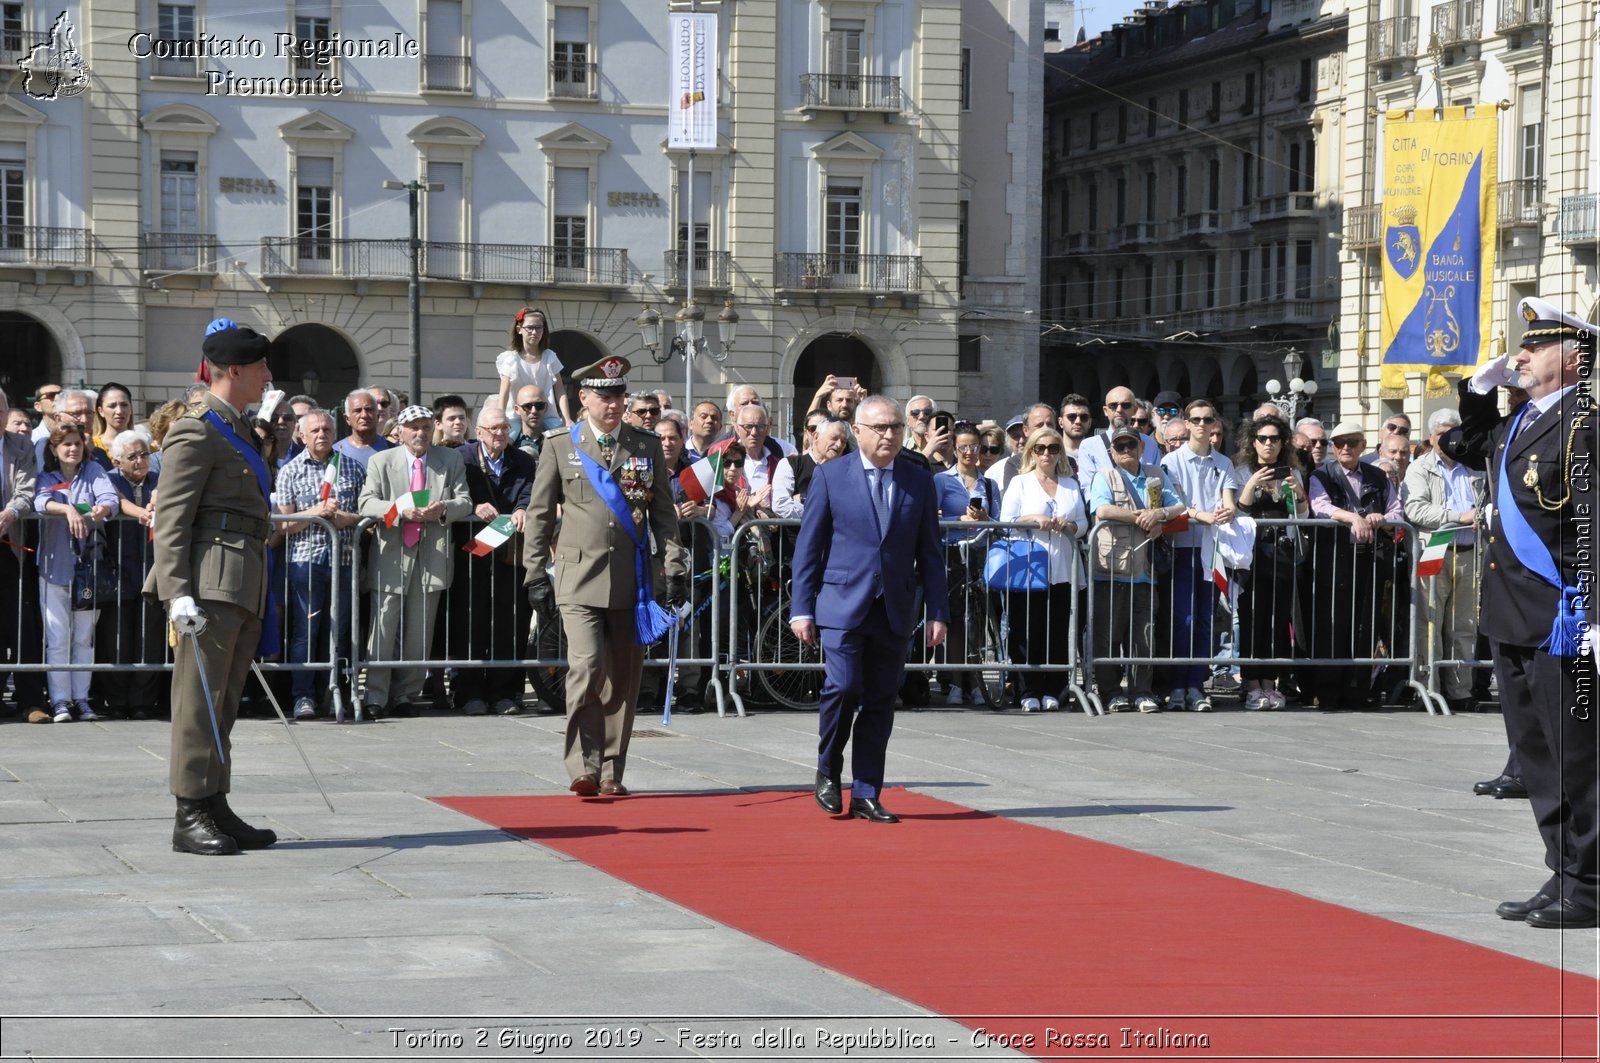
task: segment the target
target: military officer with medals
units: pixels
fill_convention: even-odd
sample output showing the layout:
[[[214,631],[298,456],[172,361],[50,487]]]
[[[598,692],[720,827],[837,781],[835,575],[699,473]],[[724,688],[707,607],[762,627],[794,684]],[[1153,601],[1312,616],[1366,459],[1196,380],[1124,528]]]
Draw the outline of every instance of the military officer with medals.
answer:
[[[162,448],[161,515],[155,525],[154,558],[143,593],[164,602],[176,632],[190,631],[175,639],[171,698],[170,787],[178,805],[172,842],[175,851],[205,855],[228,855],[273,845],[276,834],[244,823],[228,806],[233,760],[230,737],[242,693],[261,636],[269,591],[266,541],[270,533],[268,472],[244,410],[260,400],[270,380],[269,340],[248,328],[232,325],[206,335],[201,349],[210,373],[210,387],[168,428]]]
[[[645,650],[638,637],[635,613],[644,576],[650,592],[677,606],[688,598],[688,580],[671,488],[672,479],[656,434],[622,422],[630,363],[620,356],[608,356],[575,373],[583,414],[574,426],[547,431],[527,511],[524,559],[528,600],[544,624],[558,606],[567,641],[566,734],[564,758],[572,792],[582,796],[622,796],[628,793],[623,781]],[[553,584],[546,568],[554,554]]]
[[[1596,414],[1588,380],[1594,369],[1596,327],[1539,298],[1526,298],[1518,308],[1526,324],[1517,352],[1488,361],[1460,388],[1462,425],[1440,441],[1445,452],[1470,466],[1486,469],[1492,508],[1487,525],[1487,557],[1481,583],[1480,627],[1491,642],[1503,716],[1510,744],[1518,757],[1552,876],[1529,898],[1501,903],[1496,914],[1537,928],[1593,928],[1600,916],[1600,781],[1597,770],[1594,635],[1596,477]],[[1510,385],[1526,390],[1529,400],[1502,417],[1496,389]]]

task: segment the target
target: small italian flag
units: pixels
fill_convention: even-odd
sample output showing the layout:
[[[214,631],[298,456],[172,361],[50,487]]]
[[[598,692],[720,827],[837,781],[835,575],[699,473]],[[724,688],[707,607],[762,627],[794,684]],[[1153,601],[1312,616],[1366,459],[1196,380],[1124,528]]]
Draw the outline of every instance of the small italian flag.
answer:
[[[1431,534],[1426,543],[1419,559],[1416,575],[1420,578],[1432,577],[1440,574],[1444,566],[1445,556],[1451,543],[1455,537],[1458,529],[1438,530]]]
[[[391,528],[401,521],[401,512],[408,508],[415,508],[420,509],[428,505],[430,492],[427,488],[407,493],[394,500],[389,510],[384,516],[385,525]]]
[[[707,455],[694,463],[679,474],[679,480],[683,487],[686,497],[697,503],[704,503],[724,486],[723,453],[719,451]]]
[[[339,464],[341,455],[339,451],[333,451],[328,459],[320,488],[319,500],[325,501],[330,497],[337,484]]]
[[[1212,579],[1226,600],[1229,592],[1230,582],[1219,541],[1214,540],[1212,563]]]
[[[470,541],[463,547],[464,551],[478,557],[487,556],[515,535],[516,528],[509,515],[501,515],[485,527]]]
[[[90,503],[80,502],[71,503],[80,515],[87,515],[92,511],[93,507]]]

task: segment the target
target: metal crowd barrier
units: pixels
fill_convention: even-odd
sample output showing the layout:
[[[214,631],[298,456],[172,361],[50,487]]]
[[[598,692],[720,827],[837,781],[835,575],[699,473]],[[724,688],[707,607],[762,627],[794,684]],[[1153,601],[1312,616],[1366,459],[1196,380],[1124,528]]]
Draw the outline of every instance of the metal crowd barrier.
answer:
[[[420,643],[426,648],[420,653],[406,652],[409,618],[401,607],[390,646],[377,647],[378,617],[388,594],[372,583],[371,541],[358,550],[367,559],[348,574],[349,595],[364,608],[349,667],[356,720],[364,719],[369,705],[365,690],[356,695],[356,678],[365,675],[369,688],[375,670],[434,673],[423,680],[423,692],[431,698],[444,695],[446,685],[457,709],[474,697],[491,705],[504,698],[520,703],[525,691],[524,679],[533,686],[541,702],[554,711],[565,711],[566,645],[558,608],[549,618],[537,616],[526,604],[521,535],[514,538],[486,557],[475,557],[464,549],[486,523],[476,517],[450,524],[453,571],[450,585],[439,597]],[[720,645],[720,610],[711,606],[717,570],[694,564],[701,543],[716,544],[717,532],[708,521],[680,521],[690,543],[694,611],[678,636],[678,674],[690,668],[703,672],[705,689],[717,700],[719,714],[724,711],[724,693],[715,648]],[[645,668],[652,673],[665,673],[668,649],[665,640],[649,651]],[[369,517],[358,526],[363,533],[400,534]]]
[[[1442,621],[1435,613],[1435,592],[1440,589],[1440,580],[1455,583],[1455,594],[1468,596],[1471,616],[1466,641],[1473,646],[1477,644],[1480,592],[1484,561],[1482,528],[1471,549],[1460,551],[1452,545],[1445,555],[1444,569],[1438,576],[1418,581],[1417,611],[1419,631],[1424,637],[1417,645],[1417,658],[1427,662],[1426,694],[1431,712],[1435,710],[1444,715],[1452,714],[1444,693],[1442,673],[1446,668],[1458,668],[1468,673],[1467,686],[1473,685],[1470,673],[1479,669],[1493,670],[1493,661],[1474,656],[1468,657],[1452,655],[1447,647],[1440,644]],[[1470,562],[1464,567],[1460,561],[1462,554],[1470,555]],[[1418,541],[1424,541],[1427,535],[1418,531]]]
[[[48,629],[54,625],[40,617],[40,564],[50,562],[43,530],[51,523],[66,523],[64,516],[28,514],[11,528],[0,550],[11,550],[14,543],[23,553],[13,614],[0,619],[12,634],[0,641],[0,672],[15,675],[85,672],[96,676],[97,688],[91,691],[110,707],[113,703],[143,710],[163,701],[172,665],[168,628],[161,604],[145,601],[140,590],[153,562],[153,545],[145,525],[118,515],[92,528],[92,552],[86,556],[81,584],[92,589],[95,608],[68,610],[75,613],[93,612],[92,660],[71,661],[72,646],[66,645],[67,659],[52,661],[51,643],[71,636],[71,625],[53,639]],[[325,669],[329,673],[326,690],[335,718],[342,719],[341,662],[334,646],[332,629],[309,650],[305,661],[288,661],[292,602],[285,548],[276,534],[269,550],[276,553],[273,588],[280,627],[280,651],[273,658],[259,662],[264,672],[280,674]],[[331,563],[328,609],[335,615],[343,608],[338,556]],[[273,524],[316,523],[332,536],[337,531],[322,518],[272,515]],[[119,689],[109,677],[115,674],[131,677]],[[152,699],[141,704],[127,698]]]
[[[928,651],[922,634],[926,619],[926,603],[908,645],[907,672],[974,676],[974,692],[997,709],[1021,700],[1017,687],[1024,671],[1060,675],[1059,691],[1076,699],[1084,713],[1092,713],[1091,702],[1080,681],[1078,584],[1070,584],[1066,637],[1056,633],[1057,618],[1046,613],[1042,627],[1036,630],[1025,594],[990,590],[983,582],[984,547],[998,534],[1031,539],[1038,530],[1035,525],[988,522],[942,522],[941,531],[948,557],[954,551],[961,565],[947,565],[950,616],[952,637],[940,650]],[[726,659],[730,694],[738,715],[744,716],[746,694],[784,707],[805,709],[817,707],[823,669],[822,648],[802,644],[788,628],[792,549],[800,521],[791,519],[758,519],[739,526],[728,544],[733,601],[730,605]],[[1025,666],[1018,663],[1029,638],[1060,648],[1060,657]],[[971,544],[963,552],[961,539]]]
[[[1243,668],[1326,678],[1330,669],[1365,670],[1337,676],[1369,690],[1382,669],[1397,668],[1431,715],[1437,710],[1426,686],[1417,679],[1418,604],[1426,593],[1416,575],[1416,532],[1407,524],[1393,524],[1375,534],[1394,536],[1392,548],[1349,549],[1349,527],[1332,519],[1257,519],[1257,545],[1250,568],[1228,570],[1230,607],[1240,617],[1241,643],[1232,659]],[[1153,589],[1152,650],[1148,655],[1088,652],[1085,669],[1106,685],[1117,669],[1132,676],[1133,670],[1211,665],[1216,659],[1216,631],[1203,646],[1180,644],[1186,634],[1172,625],[1178,581],[1170,577],[1157,579]],[[1090,593],[1088,629],[1102,635],[1134,625],[1134,615],[1106,615],[1106,595]],[[1195,581],[1213,580],[1210,546],[1197,551]],[[1300,555],[1301,561],[1274,562],[1263,557],[1262,541],[1269,535],[1277,557]],[[1096,689],[1097,706],[1107,702],[1120,691]],[[1280,537],[1280,529],[1294,529],[1301,546]],[[1170,636],[1165,652],[1155,652],[1163,630]],[[1108,522],[1095,522],[1089,533],[1089,543]],[[1164,690],[1129,691],[1126,696],[1150,692],[1160,701]],[[1090,585],[1103,585],[1091,568]]]

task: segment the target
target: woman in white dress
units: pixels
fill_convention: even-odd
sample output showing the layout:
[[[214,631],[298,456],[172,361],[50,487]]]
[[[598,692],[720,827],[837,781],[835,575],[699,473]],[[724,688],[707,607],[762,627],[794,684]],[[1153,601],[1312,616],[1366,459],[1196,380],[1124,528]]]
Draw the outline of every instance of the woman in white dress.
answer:
[[[526,307],[518,311],[511,332],[510,347],[496,357],[496,369],[500,379],[499,399],[501,407],[512,419],[511,406],[519,390],[530,383],[540,386],[548,403],[545,421],[546,429],[574,424],[562,372],[562,362],[548,344],[549,326],[546,316],[542,311]]]

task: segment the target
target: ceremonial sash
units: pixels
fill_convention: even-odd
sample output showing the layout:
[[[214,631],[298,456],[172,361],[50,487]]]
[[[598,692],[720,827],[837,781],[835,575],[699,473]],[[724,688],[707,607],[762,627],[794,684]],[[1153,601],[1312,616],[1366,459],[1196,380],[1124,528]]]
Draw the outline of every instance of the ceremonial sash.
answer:
[[[270,478],[266,464],[255,444],[244,441],[225,420],[212,410],[207,410],[203,418],[219,431],[241,456],[252,471],[261,490],[263,499],[270,505],[271,491]],[[267,571],[267,603],[255,656],[262,658],[279,654],[282,648],[279,633],[278,608],[274,589],[276,585],[275,556],[269,549],[266,553]]]
[[[1497,508],[1505,541],[1521,565],[1557,590],[1561,596],[1550,636],[1541,647],[1552,656],[1568,657],[1577,655],[1579,640],[1577,600],[1583,596],[1582,574],[1576,587],[1565,584],[1555,555],[1526,520],[1513,493],[1507,469],[1510,448],[1532,403],[1523,403],[1512,424],[1501,450],[1497,481]]]
[[[572,425],[569,435],[591,485],[635,543],[635,562],[637,591],[636,606],[636,635],[641,645],[652,645],[662,637],[676,621],[676,616],[655,602],[651,591],[649,566],[647,562],[648,536],[639,529],[620,487],[610,472],[582,450],[580,444],[582,422]]]

